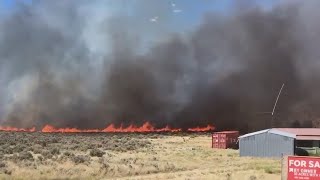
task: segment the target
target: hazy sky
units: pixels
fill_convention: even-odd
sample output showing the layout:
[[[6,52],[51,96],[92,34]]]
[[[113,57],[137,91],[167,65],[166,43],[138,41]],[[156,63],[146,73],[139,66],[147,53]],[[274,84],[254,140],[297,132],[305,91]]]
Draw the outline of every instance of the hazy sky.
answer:
[[[200,22],[201,18],[205,13],[210,12],[228,14],[234,5],[235,3],[239,3],[235,0],[158,0],[163,2],[163,4],[167,4],[168,8],[177,15],[173,17],[176,19],[172,22],[177,22],[179,27],[187,28]],[[104,7],[99,8],[105,8],[106,11],[110,11],[111,8],[114,11],[119,11],[128,12],[136,7],[133,5],[140,2],[143,0],[102,0],[106,2]],[[28,4],[32,6],[32,0],[0,0],[0,14],[10,13],[15,8],[17,3],[24,3]],[[245,1],[257,3],[256,4],[267,8],[271,6],[275,3],[281,0],[247,0]],[[98,0],[92,0],[95,1],[100,1]]]

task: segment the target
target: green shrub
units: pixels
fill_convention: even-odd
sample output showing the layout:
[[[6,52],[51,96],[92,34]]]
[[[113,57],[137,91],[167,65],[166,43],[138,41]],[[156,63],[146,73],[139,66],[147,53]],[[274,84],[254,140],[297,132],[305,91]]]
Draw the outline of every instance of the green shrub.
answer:
[[[70,151],[66,151],[66,153],[65,151],[63,155],[68,157],[73,156],[74,156],[74,154],[69,152]]]
[[[60,150],[58,148],[54,148],[50,150],[50,153],[53,155],[59,155],[60,154]]]
[[[13,149],[9,147],[5,148],[3,150],[4,155],[5,154],[13,154]]]
[[[254,175],[252,175],[252,177],[251,175],[249,179],[252,180],[257,180],[257,177]]]
[[[41,149],[43,149],[41,145],[35,144],[32,148],[33,153],[36,154],[40,154],[41,153]]]
[[[47,142],[43,141],[39,141],[39,143],[38,141],[39,145],[43,146],[41,147],[46,147],[47,146]]]
[[[26,160],[27,161],[33,161],[34,160],[33,156],[30,152],[26,151],[21,151],[23,152],[19,153],[18,158],[18,160],[22,161]]]
[[[41,161],[45,160],[44,159],[43,156],[38,156],[38,160]]]
[[[88,162],[90,161],[90,157],[83,155],[76,155],[78,156],[74,156],[72,159],[72,160],[75,164],[79,164],[83,163]]]
[[[4,172],[5,174],[10,175],[12,174],[12,171],[7,169],[5,169]]]
[[[42,156],[46,159],[51,159],[53,156],[50,151],[46,150],[42,150],[41,153]]]
[[[99,150],[101,149],[95,149],[97,148],[90,150],[90,156],[102,157],[105,153],[106,152]]]
[[[268,166],[264,168],[264,171],[269,174],[278,174],[282,171],[281,170]]]
[[[86,144],[81,144],[79,148],[78,146],[78,150],[85,152],[89,149],[90,149],[90,146]]]
[[[55,138],[52,138],[51,141],[51,143],[59,143],[59,139]]]
[[[0,168],[2,168],[6,167],[6,164],[4,162],[0,162]]]
[[[20,145],[22,144],[15,146],[13,150],[14,150],[14,152],[20,153],[21,152],[25,150],[26,150],[26,146],[24,145]]]

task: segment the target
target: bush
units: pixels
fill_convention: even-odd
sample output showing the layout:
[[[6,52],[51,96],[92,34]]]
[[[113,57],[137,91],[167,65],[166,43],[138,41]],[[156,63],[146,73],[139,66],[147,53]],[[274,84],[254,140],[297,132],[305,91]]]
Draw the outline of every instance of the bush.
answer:
[[[257,177],[253,175],[252,176],[251,175],[249,179],[252,180],[257,180]]]
[[[70,147],[71,150],[76,150],[80,148],[80,145],[77,144]]]
[[[5,169],[4,172],[5,174],[10,175],[12,174],[12,171],[7,169]]]
[[[41,155],[46,159],[51,159],[52,157],[52,156],[51,152],[47,150],[43,150],[42,152],[41,150]]]
[[[16,146],[15,146],[13,150],[14,150],[14,152],[20,153],[21,152],[25,150],[26,150],[26,146],[24,145],[18,145]]]
[[[44,159],[43,156],[38,156],[38,160],[41,161],[45,160]]]
[[[37,144],[33,146],[32,149],[33,153],[36,154],[40,154],[41,152],[42,146]]]
[[[66,153],[65,151],[63,155],[68,157],[73,156],[74,156],[74,154],[69,152],[70,151],[66,151]]]
[[[278,174],[282,171],[281,170],[277,169],[276,168],[267,166],[267,167],[264,168],[264,171],[269,174]]]
[[[6,164],[4,162],[0,162],[0,168],[2,168],[6,167]]]
[[[3,148],[3,153],[6,154],[13,154],[13,149],[9,147],[8,147],[4,149]]]
[[[33,156],[30,152],[24,151],[20,153],[19,152],[18,159],[18,160],[25,161],[23,160],[32,161],[34,160]]]
[[[46,147],[47,146],[47,142],[43,141],[39,141],[39,143],[38,141],[39,145],[43,146],[41,147]]]
[[[56,138],[52,138],[51,141],[51,143],[59,143],[59,140]]]
[[[59,155],[60,153],[60,152],[58,148],[54,148],[50,150],[50,153],[53,155]]]
[[[105,153],[106,152],[99,150],[101,149],[95,149],[97,148],[90,150],[90,156],[102,157]]]
[[[90,146],[86,144],[81,144],[80,147],[78,147],[79,150],[85,152],[89,149],[90,149]]]
[[[72,159],[72,161],[76,164],[84,163],[89,161],[90,159],[90,157],[82,155],[77,155],[79,156],[74,156]]]

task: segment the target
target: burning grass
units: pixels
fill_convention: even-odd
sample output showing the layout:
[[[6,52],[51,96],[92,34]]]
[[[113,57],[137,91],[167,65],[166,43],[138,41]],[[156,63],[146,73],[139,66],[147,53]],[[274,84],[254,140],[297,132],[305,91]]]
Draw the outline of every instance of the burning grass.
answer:
[[[184,131],[195,132],[205,132],[212,131],[216,128],[212,125],[208,125],[205,127],[187,128],[189,129],[184,130],[181,128],[172,128],[168,125],[162,128],[156,128],[148,121],[141,125],[142,126],[137,126],[132,124],[126,127],[124,127],[121,123],[120,127],[116,127],[114,124],[110,124],[110,125],[103,129],[90,129],[66,128],[57,128],[53,126],[49,125],[45,125],[41,130],[36,130],[36,128],[35,127],[31,128],[24,128],[8,127],[0,126],[0,131],[15,132],[35,132],[54,133],[96,133],[100,132],[111,133],[116,133],[122,132],[120,133],[138,132],[143,133],[150,132],[148,133],[155,132],[180,132]]]
[[[30,133],[0,132],[0,178],[29,179],[51,179],[55,178],[96,179],[108,178],[129,179],[200,179],[238,179],[241,177],[244,179],[280,179],[280,161],[278,160],[247,158],[239,158],[237,150],[216,150],[210,148],[211,139],[209,134],[192,134],[188,133],[158,134],[153,133],[145,134],[136,134],[132,133],[122,134],[98,133],[37,133],[39,132]]]

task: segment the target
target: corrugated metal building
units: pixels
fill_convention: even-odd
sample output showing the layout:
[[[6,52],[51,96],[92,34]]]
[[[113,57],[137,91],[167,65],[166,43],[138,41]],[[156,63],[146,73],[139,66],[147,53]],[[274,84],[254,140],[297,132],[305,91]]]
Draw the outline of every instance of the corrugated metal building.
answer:
[[[296,152],[296,147],[301,146],[308,146],[319,147],[320,133],[320,129],[316,128],[274,128],[272,129],[268,129],[248,134],[239,137],[239,144],[240,156],[245,156],[268,157],[280,157],[283,155],[294,155]]]

